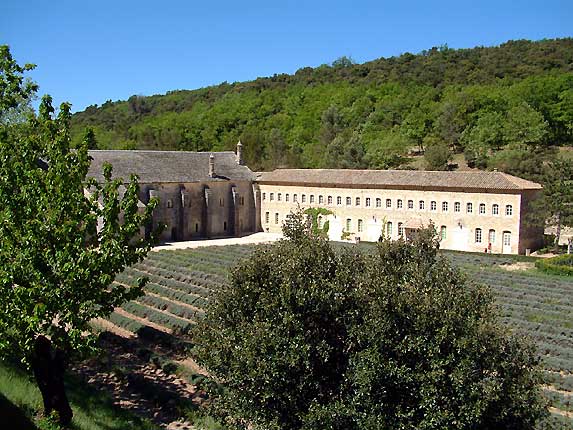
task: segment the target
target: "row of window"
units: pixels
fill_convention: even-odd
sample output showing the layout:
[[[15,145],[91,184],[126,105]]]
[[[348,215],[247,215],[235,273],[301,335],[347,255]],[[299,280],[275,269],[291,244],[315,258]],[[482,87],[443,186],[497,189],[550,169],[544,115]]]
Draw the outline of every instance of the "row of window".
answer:
[[[491,215],[499,215],[500,211],[500,204],[491,204]],[[467,202],[465,208],[466,213],[470,214],[474,213],[474,206],[472,202]],[[429,201],[429,210],[434,212],[438,210],[438,201]],[[482,215],[486,214],[486,204],[481,202],[478,206],[478,213]],[[443,201],[441,204],[441,212],[449,212],[449,202]],[[505,215],[509,216],[513,215],[513,209],[512,205],[505,205]],[[426,200],[418,200],[418,210],[426,210]],[[454,202],[453,211],[457,213],[461,213],[461,202]],[[396,199],[396,209],[403,209],[405,202],[401,199]],[[393,204],[392,199],[385,199],[385,209],[391,209]],[[375,198],[375,208],[382,208],[382,198]],[[413,210],[415,206],[414,200],[407,200],[407,208]],[[372,199],[368,196],[365,200],[365,207],[372,207]],[[326,201],[326,205],[333,205],[333,196],[327,196]],[[346,206],[352,206],[352,197],[345,197]],[[337,206],[342,206],[342,196],[336,196]],[[355,197],[355,206],[361,206],[361,197]],[[315,203],[315,195],[309,195],[309,204]],[[324,196],[318,195],[318,204],[324,204]],[[282,193],[276,193],[277,201],[282,201],[283,196]],[[306,195],[301,193],[301,203],[306,203]],[[292,194],[293,202],[298,202],[298,194]],[[269,200],[274,201],[275,197],[275,193],[269,193]],[[284,196],[285,202],[289,202],[290,196],[287,192]],[[267,193],[262,193],[263,200],[267,199]]]

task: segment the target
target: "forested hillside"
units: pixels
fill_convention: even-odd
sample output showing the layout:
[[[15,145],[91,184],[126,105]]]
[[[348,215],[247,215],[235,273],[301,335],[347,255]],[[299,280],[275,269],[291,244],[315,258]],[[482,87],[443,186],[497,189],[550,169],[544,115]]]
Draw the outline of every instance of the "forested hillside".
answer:
[[[499,46],[454,50],[447,47],[433,48],[415,55],[407,53],[398,57],[384,58],[357,65],[349,58],[341,57],[329,65],[300,69],[293,75],[282,74],[249,82],[220,85],[191,91],[177,91],[155,96],[132,96],[127,101],[107,102],[101,106],[92,106],[72,116],[74,139],[80,140],[87,126],[94,128],[99,148],[116,148],[213,151],[233,149],[239,138],[244,143],[247,164],[253,169],[270,169],[278,166],[305,167],[376,168],[408,167],[405,157],[412,148],[426,149],[431,168],[445,168],[444,160],[454,152],[463,152],[470,164],[483,168],[498,168],[515,173],[527,170],[533,178],[539,160],[552,154],[551,148],[573,144],[573,38],[533,42],[527,41],[510,41]]]

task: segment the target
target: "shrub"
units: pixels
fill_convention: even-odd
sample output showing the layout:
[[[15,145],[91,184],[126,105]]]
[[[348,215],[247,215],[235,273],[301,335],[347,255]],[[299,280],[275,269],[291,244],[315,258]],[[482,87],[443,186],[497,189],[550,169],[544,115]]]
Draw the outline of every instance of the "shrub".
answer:
[[[537,260],[535,264],[537,268],[545,272],[552,274],[562,275],[573,276],[573,254],[568,254],[566,255],[561,255],[553,257],[546,259],[541,259]]]
[[[257,251],[233,271],[231,284],[215,294],[205,317],[194,332],[195,356],[224,387],[213,399],[211,409],[232,429],[387,429],[392,428],[445,429],[529,429],[544,412],[538,386],[540,375],[532,346],[501,327],[490,289],[469,282],[437,254],[437,240],[430,230],[422,232],[412,243],[381,241],[372,256],[362,255],[351,249],[335,252],[325,240],[309,236],[309,232],[291,222],[288,232],[295,232],[293,237]]]

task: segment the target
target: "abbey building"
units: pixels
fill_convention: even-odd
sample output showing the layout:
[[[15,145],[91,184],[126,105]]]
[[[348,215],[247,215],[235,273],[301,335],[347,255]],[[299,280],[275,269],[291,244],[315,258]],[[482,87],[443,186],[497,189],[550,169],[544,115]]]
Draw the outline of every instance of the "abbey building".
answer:
[[[201,153],[193,152],[146,151],[89,151],[93,160],[89,176],[101,179],[102,164],[106,161],[112,164],[115,176],[127,179],[133,172],[139,176],[141,204],[145,205],[152,197],[159,197],[160,203],[154,214],[154,223],[163,223],[167,226],[161,239],[166,241],[189,240],[197,238],[240,236],[259,231],[280,232],[282,224],[292,210],[311,207],[327,209],[318,218],[319,228],[327,226],[330,240],[357,239],[374,242],[382,235],[395,239],[408,236],[417,229],[432,223],[440,236],[442,249],[515,254],[542,246],[543,230],[541,226],[530,225],[526,220],[529,204],[542,189],[539,184],[499,172],[455,172],[384,170],[279,169],[272,172],[255,173],[243,164],[240,142],[236,152]]]

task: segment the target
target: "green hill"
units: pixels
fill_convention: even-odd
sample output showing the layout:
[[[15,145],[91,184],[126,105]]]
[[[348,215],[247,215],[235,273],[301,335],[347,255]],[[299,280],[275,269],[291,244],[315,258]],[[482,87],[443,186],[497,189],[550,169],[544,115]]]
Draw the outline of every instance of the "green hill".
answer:
[[[456,50],[445,47],[433,48],[415,55],[406,53],[396,57],[382,58],[362,64],[354,64],[350,58],[341,57],[330,65],[302,68],[292,75],[282,74],[247,82],[220,85],[189,91],[174,91],[163,95],[130,97],[127,101],[107,102],[100,106],[91,106],[73,116],[73,134],[76,141],[80,139],[87,125],[94,128],[100,148],[117,148],[208,151],[230,150],[240,138],[245,146],[247,164],[254,169],[268,169],[279,166],[301,167],[386,168],[404,165],[404,157],[411,148],[441,145],[458,152],[465,151],[467,159],[479,167],[503,166],[507,159],[514,159],[516,150],[527,148],[537,151],[558,146],[570,146],[573,142],[573,38],[538,41],[510,41],[499,46]]]

